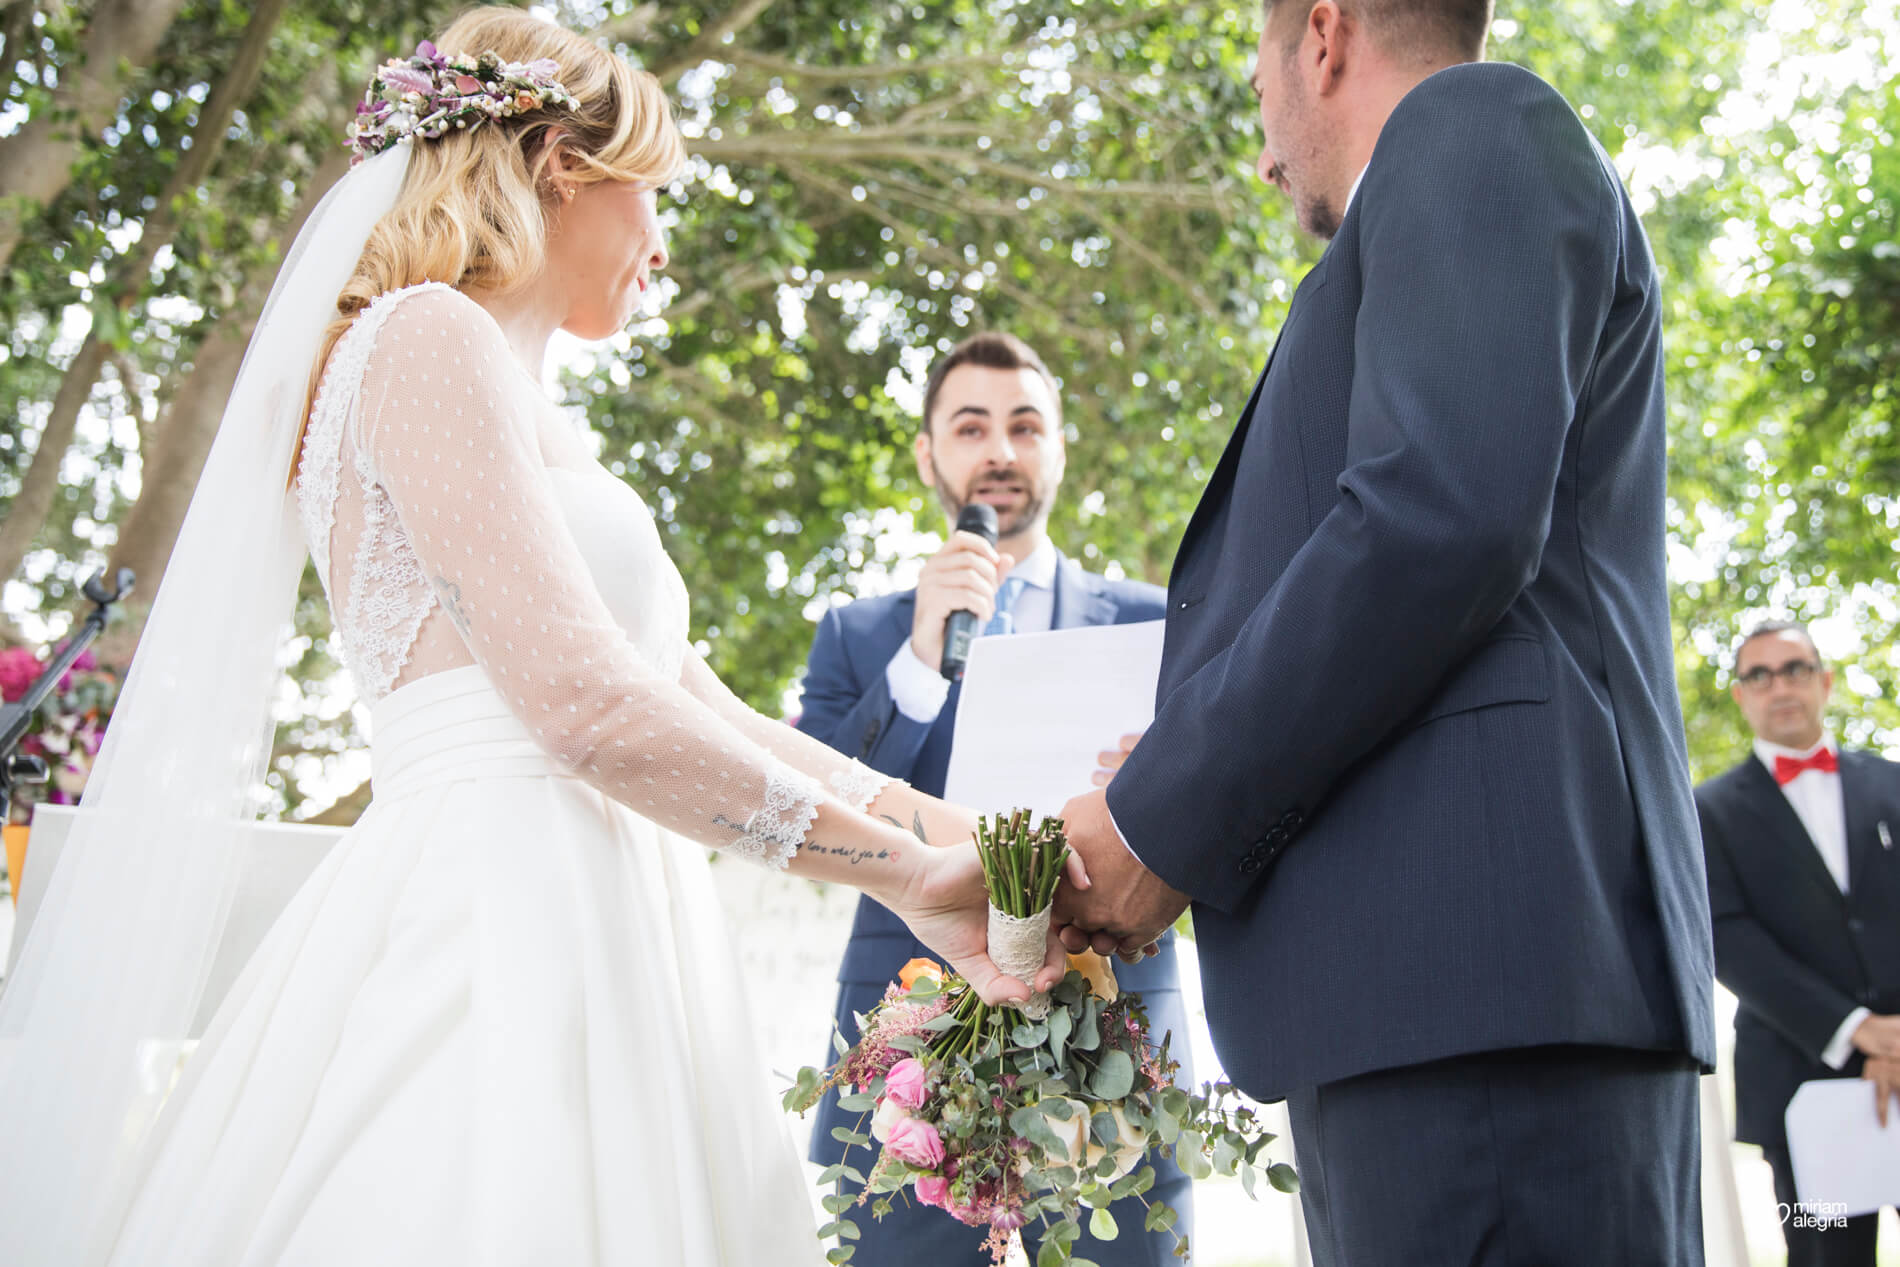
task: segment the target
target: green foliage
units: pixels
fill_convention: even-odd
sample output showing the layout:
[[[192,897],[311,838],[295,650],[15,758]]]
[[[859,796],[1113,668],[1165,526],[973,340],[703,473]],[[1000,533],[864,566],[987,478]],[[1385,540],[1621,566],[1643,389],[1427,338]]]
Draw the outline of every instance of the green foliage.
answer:
[[[1297,235],[1282,199],[1253,176],[1259,129],[1249,91],[1256,7],[1140,0],[832,0],[774,5],[565,1],[553,13],[610,41],[668,82],[697,157],[668,206],[672,258],[658,315],[576,361],[564,391],[601,438],[603,460],[647,498],[693,594],[693,625],[717,669],[755,706],[778,712],[823,606],[898,583],[943,520],[910,460],[917,389],[932,357],[978,327],[1009,328],[1038,348],[1062,382],[1071,460],[1051,530],[1064,549],[1099,569],[1164,580],[1175,544],[1317,245]],[[1633,189],[1666,280],[1674,605],[1691,758],[1702,775],[1733,761],[1744,739],[1719,666],[1741,618],[1770,610],[1817,618],[1841,665],[1839,727],[1851,741],[1885,744],[1900,731],[1891,641],[1897,619],[1895,388],[1900,331],[1895,15],[1839,0],[1765,7],[1731,0],[1501,5],[1490,54],[1544,74],[1576,104]],[[210,174],[175,204],[179,228],[148,270],[123,275],[212,88],[226,72],[251,15],[246,5],[190,0],[103,133],[84,142],[67,190],[31,215],[0,287],[0,510],[16,492],[80,334],[91,321],[111,347],[19,584],[8,584],[0,613],[26,631],[58,631],[138,488],[138,465],[205,336],[231,320],[244,285],[276,266],[283,223],[376,61],[411,46],[460,6],[426,0],[295,2]],[[302,700],[279,734],[279,792],[294,813],[358,737],[325,680],[336,672],[319,595],[307,585],[295,650]],[[51,85],[73,62],[89,4],[4,6],[0,132],[47,109]]]

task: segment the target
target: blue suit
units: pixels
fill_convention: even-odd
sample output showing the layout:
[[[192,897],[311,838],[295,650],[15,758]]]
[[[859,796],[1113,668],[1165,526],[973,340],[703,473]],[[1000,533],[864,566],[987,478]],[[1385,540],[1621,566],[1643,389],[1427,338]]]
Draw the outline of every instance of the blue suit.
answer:
[[[1503,1263],[1596,1263],[1701,1262],[1695,1069],[1714,1062],[1710,915],[1675,681],[1664,550],[1666,449],[1660,287],[1645,236],[1612,165],[1558,93],[1520,67],[1473,63],[1432,74],[1395,106],[1329,249],[1298,287],[1274,350],[1185,534],[1172,572],[1158,718],[1107,793],[1114,820],[1148,867],[1192,899],[1210,1025],[1225,1068],[1254,1097],[1289,1100],[1317,1263]]]
[[[930,795],[942,794],[952,743],[961,684],[954,684],[938,717],[926,724],[899,712],[889,690],[885,668],[912,633],[915,591],[859,600],[825,613],[808,658],[798,729]],[[934,956],[896,915],[868,897],[861,900],[839,975],[837,1025],[849,1041],[858,1037],[854,1014],[871,1011],[909,958]],[[940,1211],[899,1202],[883,1221],[860,1219],[859,1261],[883,1267],[980,1267],[990,1260],[980,1248],[984,1233],[957,1223]],[[1164,595],[1157,586],[1106,580],[1062,556],[1056,569],[1052,629],[1156,620],[1164,615]],[[1181,999],[1173,934],[1166,936],[1160,955],[1135,966],[1115,965],[1119,984],[1144,996],[1154,1033],[1172,1032],[1171,1055],[1182,1063],[1181,1081],[1192,1082],[1186,1012]],[[1148,1267],[1173,1262],[1174,1237],[1168,1233],[1140,1234],[1144,1209],[1133,1197],[1114,1210],[1123,1233],[1113,1242],[1098,1242],[1084,1232],[1075,1252],[1106,1267]],[[862,1128],[857,1115],[843,1112],[829,1094],[816,1113],[810,1157],[827,1166],[842,1159],[846,1147],[832,1136],[834,1126]],[[1172,1163],[1162,1163],[1153,1199],[1164,1200],[1180,1213],[1179,1232],[1190,1234],[1192,1217],[1189,1181]],[[875,1155],[856,1148],[852,1163],[866,1174]],[[1025,1228],[1033,1259],[1036,1237]],[[1105,748],[1118,736],[1104,736]]]

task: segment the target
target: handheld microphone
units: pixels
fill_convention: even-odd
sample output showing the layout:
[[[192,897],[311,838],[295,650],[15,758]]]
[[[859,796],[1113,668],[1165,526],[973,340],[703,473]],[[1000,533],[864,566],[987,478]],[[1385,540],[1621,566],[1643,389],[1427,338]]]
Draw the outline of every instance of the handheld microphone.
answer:
[[[965,610],[953,611],[946,621],[943,653],[940,670],[945,679],[954,682],[962,679],[968,659],[971,645],[977,632],[977,619],[975,613]],[[961,509],[956,524],[956,531],[972,533],[981,537],[994,547],[998,540],[998,522],[995,508],[985,503],[971,503]]]

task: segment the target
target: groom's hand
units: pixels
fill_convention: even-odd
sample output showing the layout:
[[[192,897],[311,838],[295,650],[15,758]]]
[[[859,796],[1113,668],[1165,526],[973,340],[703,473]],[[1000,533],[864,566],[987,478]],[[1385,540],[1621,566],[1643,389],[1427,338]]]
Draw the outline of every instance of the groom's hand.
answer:
[[[1190,901],[1147,869],[1124,844],[1108,810],[1105,791],[1097,790],[1072,799],[1062,811],[1068,843],[1083,859],[1091,884],[1084,892],[1065,885],[1057,894],[1054,919],[1066,949],[1075,954],[1086,949],[1137,957],[1168,930]]]

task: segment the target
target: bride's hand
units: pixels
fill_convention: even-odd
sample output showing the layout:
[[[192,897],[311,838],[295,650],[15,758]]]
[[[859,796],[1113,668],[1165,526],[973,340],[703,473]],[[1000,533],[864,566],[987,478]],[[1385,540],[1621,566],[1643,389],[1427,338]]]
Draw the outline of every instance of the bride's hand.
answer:
[[[919,938],[947,961],[950,967],[969,981],[986,1003],[1024,1002],[1030,995],[1025,983],[1001,973],[988,955],[987,933],[988,904],[981,865],[973,844],[967,843],[925,851],[919,857],[919,864],[904,892],[891,906]],[[1039,990],[1048,990],[1061,980],[1066,970],[1065,952],[1052,931],[1048,939],[1044,962],[1033,986]]]

